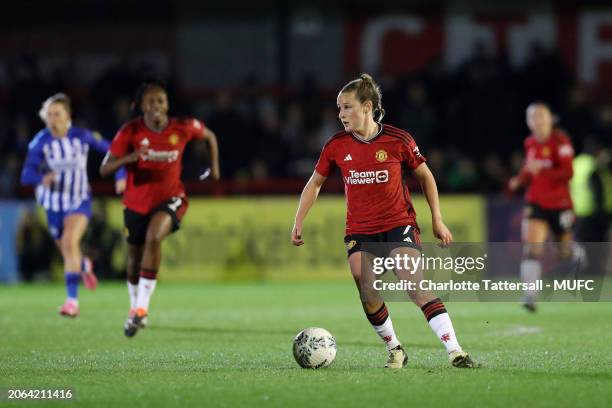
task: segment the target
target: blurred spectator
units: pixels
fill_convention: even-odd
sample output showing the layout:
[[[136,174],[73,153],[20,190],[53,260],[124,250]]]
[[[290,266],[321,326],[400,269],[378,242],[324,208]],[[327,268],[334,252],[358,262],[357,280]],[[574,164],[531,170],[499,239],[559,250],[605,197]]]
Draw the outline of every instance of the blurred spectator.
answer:
[[[582,150],[582,141],[591,135],[595,129],[595,117],[594,110],[590,103],[586,89],[582,86],[576,85],[569,90],[566,106],[561,113],[560,121],[561,127],[567,130],[576,150]]]
[[[595,134],[599,137],[597,139],[603,144],[607,145],[608,147],[612,147],[612,103],[604,103],[597,111],[596,118],[597,118]]]
[[[524,161],[523,154],[522,152],[518,150],[513,150],[510,156],[510,173],[513,174],[517,174],[519,173]]]
[[[302,76],[301,82],[297,92],[297,96],[296,101],[300,107],[303,118],[303,129],[306,131],[311,131],[316,129],[321,123],[322,99],[317,80],[315,76],[311,73],[307,73]]]
[[[422,151],[427,152],[429,147],[437,143],[433,138],[437,125],[437,121],[436,112],[430,104],[427,90],[421,82],[415,81],[407,85],[404,90],[403,101],[398,110],[398,115],[397,126],[408,131],[418,142],[419,146]]]
[[[288,159],[287,152],[289,147],[286,142],[282,137],[280,120],[277,110],[272,107],[262,112],[260,133],[257,142],[258,147],[256,151],[256,157],[264,164],[267,169],[266,173],[268,178],[279,178],[285,176]]]
[[[460,191],[475,191],[479,181],[479,175],[477,171],[477,168],[473,160],[464,156],[460,156],[455,160],[447,178],[448,187],[449,191],[457,192]]]
[[[529,48],[530,52],[529,59],[525,65],[519,73],[519,84],[522,90],[522,94],[521,105],[525,106],[529,103],[535,100],[539,100],[549,103],[554,111],[558,111],[568,92],[568,89],[575,83],[574,78],[570,71],[563,63],[557,50],[553,49],[549,49],[537,42],[533,42]]]
[[[21,278],[25,281],[30,282],[36,280],[51,280],[51,268],[52,258],[55,252],[55,245],[45,226],[44,226],[34,209],[27,209],[23,214],[17,231],[16,242],[16,246],[19,262]]]
[[[239,170],[246,167],[251,159],[252,152],[257,142],[247,118],[243,116],[236,106],[236,102],[229,91],[222,91],[217,94],[212,110],[208,116],[204,120],[207,125],[217,133],[218,137],[219,149],[222,155],[222,159],[220,161],[222,178],[232,179],[235,178]],[[184,156],[184,162],[189,163],[193,158],[191,152],[186,152]]]
[[[83,241],[83,252],[90,257],[94,265],[94,271],[99,278],[105,278],[116,279],[123,278],[122,271],[116,269],[113,263],[113,257],[123,241],[122,233],[118,229],[111,227],[107,220],[107,213],[105,201],[96,201],[93,207],[92,215]]]
[[[341,130],[340,123],[338,117],[338,110],[335,104],[329,104],[324,107],[322,115],[322,121],[318,130],[318,135],[315,140],[316,147],[315,152],[319,154],[324,144],[335,134]]]
[[[447,164],[445,155],[443,151],[437,148],[433,148],[428,151],[424,151],[424,154],[427,158],[427,164],[430,169],[435,176],[437,185],[439,190],[443,191],[447,189],[448,176],[447,173]]]
[[[480,190],[484,192],[494,192],[498,191],[503,187],[510,177],[511,175],[503,164],[498,155],[490,154],[484,158],[482,169],[482,175],[480,185]]]
[[[31,56],[24,55],[20,57],[9,66],[10,87],[9,92],[9,112],[13,115],[24,113],[36,119],[38,110],[43,100],[47,97],[48,89],[40,73],[37,60]]]
[[[129,65],[127,58],[123,57],[113,64],[105,71],[101,75],[93,85],[91,92],[91,96],[94,106],[100,117],[105,118],[114,117],[112,110],[115,100],[119,98],[133,98],[140,76],[133,72]]]
[[[8,156],[5,156],[3,163],[0,164],[0,197],[11,197],[14,192],[14,188],[18,181],[21,170],[19,164],[19,159],[17,155],[13,153],[9,153]]]
[[[567,129],[578,151],[584,138],[595,137],[608,146],[612,136],[612,103],[596,104],[588,89],[576,83],[571,71],[562,62],[557,50],[547,48],[536,42],[530,45],[530,55],[522,67],[510,69],[505,50],[494,51],[482,42],[475,42],[472,56],[452,72],[447,69],[441,56],[433,60],[428,67],[405,78],[383,77],[383,104],[389,113],[384,121],[405,129],[413,135],[437,176],[440,191],[498,191],[504,183],[506,175],[515,171],[522,161],[522,154],[508,154],[520,150],[528,131],[525,126],[525,106],[534,100],[550,101],[560,120],[560,126]],[[302,177],[309,176],[323,144],[340,129],[334,97],[340,86],[321,89],[318,77],[312,73],[305,73],[294,87],[283,87],[278,83],[266,88],[257,76],[249,74],[238,88],[229,90],[220,85],[212,99],[200,95],[200,91],[179,89],[178,68],[170,64],[168,81],[173,110],[179,116],[196,116],[192,105],[201,106],[207,114],[202,118],[219,136],[222,172],[224,180],[242,180]],[[15,167],[19,168],[28,143],[42,125],[36,113],[51,90],[73,92],[79,101],[75,122],[93,127],[110,139],[131,114],[133,92],[140,78],[157,70],[155,64],[141,55],[119,56],[96,77],[84,75],[75,57],[40,61],[30,56],[21,56],[7,63],[5,83],[6,93],[0,99],[8,108],[0,113],[0,160],[0,195],[10,196],[16,193]],[[185,179],[196,179],[206,166],[204,146],[188,146],[183,162]],[[100,157],[91,156],[89,176],[95,181]]]

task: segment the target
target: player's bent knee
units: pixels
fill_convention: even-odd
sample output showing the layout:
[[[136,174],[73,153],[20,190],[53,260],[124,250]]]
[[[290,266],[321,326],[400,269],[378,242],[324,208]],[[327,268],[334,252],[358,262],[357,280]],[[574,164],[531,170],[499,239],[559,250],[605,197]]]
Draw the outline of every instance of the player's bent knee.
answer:
[[[148,232],[145,239],[145,245],[150,246],[160,246],[163,239],[163,235],[159,233],[155,232]]]
[[[71,235],[67,234],[61,237],[60,243],[61,251],[65,256],[69,255],[73,255],[79,252],[79,240],[75,237]]]

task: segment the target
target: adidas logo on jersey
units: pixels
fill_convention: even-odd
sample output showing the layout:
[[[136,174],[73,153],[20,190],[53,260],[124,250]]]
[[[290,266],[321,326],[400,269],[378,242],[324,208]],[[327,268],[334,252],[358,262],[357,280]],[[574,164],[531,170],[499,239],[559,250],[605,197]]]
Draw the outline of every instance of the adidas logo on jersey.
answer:
[[[347,154],[345,158],[344,159],[345,163],[347,161],[352,161],[352,158],[350,154]]]

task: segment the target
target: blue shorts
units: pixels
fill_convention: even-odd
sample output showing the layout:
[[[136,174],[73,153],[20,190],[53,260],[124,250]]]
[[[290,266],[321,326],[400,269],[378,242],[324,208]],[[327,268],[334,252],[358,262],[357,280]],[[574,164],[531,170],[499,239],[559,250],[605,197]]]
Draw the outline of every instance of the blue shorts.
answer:
[[[69,216],[75,214],[81,214],[85,215],[90,220],[92,213],[92,202],[91,197],[90,199],[83,201],[81,205],[78,208],[67,211],[63,211],[55,212],[57,211],[46,210],[48,227],[50,234],[54,240],[60,239],[62,235],[63,231],[64,223],[64,219]]]

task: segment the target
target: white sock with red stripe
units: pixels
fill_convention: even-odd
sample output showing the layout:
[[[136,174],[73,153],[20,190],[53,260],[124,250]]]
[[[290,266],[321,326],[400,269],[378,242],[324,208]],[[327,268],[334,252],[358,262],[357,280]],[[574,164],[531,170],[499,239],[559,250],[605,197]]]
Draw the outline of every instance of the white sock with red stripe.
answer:
[[[146,268],[142,268],[140,272],[140,276],[138,286],[137,300],[136,303],[137,312],[143,311],[148,313],[149,305],[151,297],[155,289],[157,280],[156,279],[157,270],[153,269]]]
[[[383,304],[377,312],[370,314],[365,313],[372,326],[381,339],[385,342],[388,351],[400,345],[400,343],[395,333],[392,322],[385,304]]]
[[[431,328],[441,342],[449,353],[453,351],[463,351],[457,340],[453,326],[449,315],[444,306],[443,302],[438,298],[436,298],[422,306],[421,308]]]

